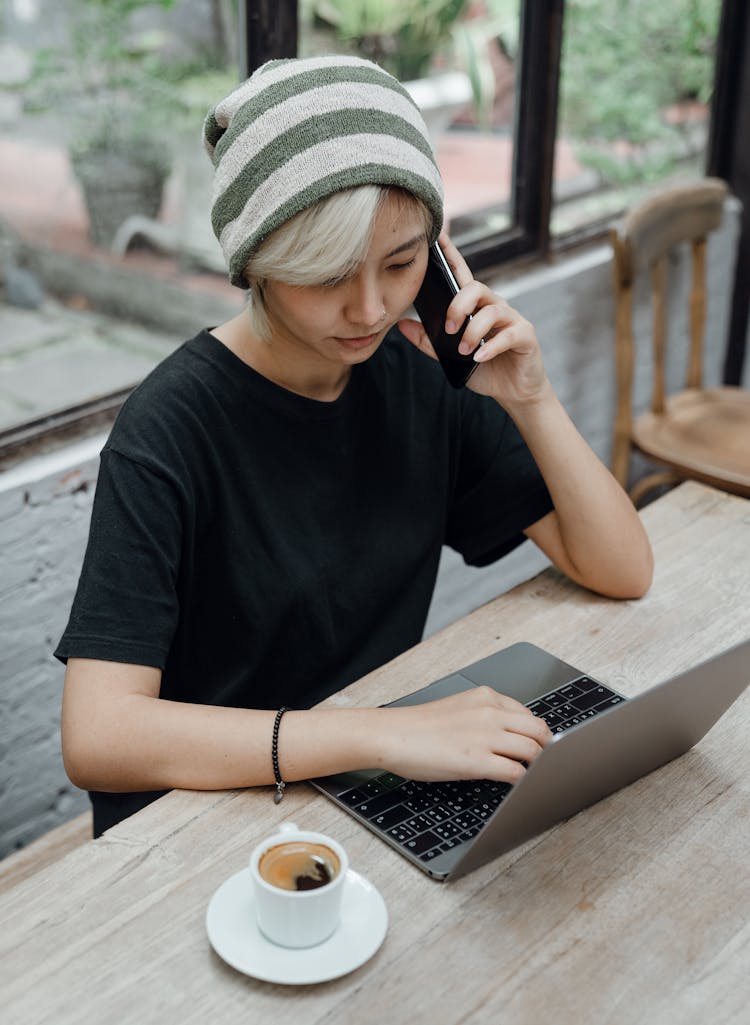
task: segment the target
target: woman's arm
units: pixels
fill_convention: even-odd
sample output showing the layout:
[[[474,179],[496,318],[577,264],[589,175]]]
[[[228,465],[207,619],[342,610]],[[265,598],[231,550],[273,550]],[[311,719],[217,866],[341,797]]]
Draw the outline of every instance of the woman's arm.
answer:
[[[62,740],[65,768],[72,782],[83,789],[122,792],[176,788],[210,790],[272,784],[271,741],[275,711],[239,709],[174,702],[159,697],[161,670],[149,667],[71,657],[67,667],[62,714]],[[286,712],[279,734],[279,767],[286,782],[355,769],[383,768],[410,778],[433,780],[485,778],[513,782],[523,774],[523,764],[534,760],[551,737],[546,724],[517,702],[486,688],[475,688],[468,692],[419,706],[399,708],[319,709]]]
[[[546,394],[539,402],[510,412],[533,454],[550,492],[555,509],[525,531],[554,564],[576,582],[611,598],[639,598],[649,589],[653,571],[653,556],[645,530],[629,498],[579,434],[549,385]]]
[[[561,571],[582,585],[613,598],[641,597],[652,583],[653,558],[647,535],[629,498],[578,432],[558,399],[546,375],[534,327],[488,287],[474,280],[468,267],[445,234],[439,241],[461,287],[449,308],[445,329],[454,331],[471,314],[459,348],[465,353],[473,352],[479,366],[466,386],[490,397],[502,405],[514,421],[532,453],[552,497],[555,509],[525,531]],[[398,323],[403,333],[421,350],[435,357],[422,326],[409,320]]]

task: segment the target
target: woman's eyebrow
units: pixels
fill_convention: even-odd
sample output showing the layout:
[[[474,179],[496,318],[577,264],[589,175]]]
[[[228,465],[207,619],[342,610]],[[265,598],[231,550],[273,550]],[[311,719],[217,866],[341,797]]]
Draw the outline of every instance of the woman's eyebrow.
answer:
[[[425,237],[425,233],[420,233],[409,240],[403,243],[388,253],[384,258],[387,259],[396,255],[412,247],[422,241]]]

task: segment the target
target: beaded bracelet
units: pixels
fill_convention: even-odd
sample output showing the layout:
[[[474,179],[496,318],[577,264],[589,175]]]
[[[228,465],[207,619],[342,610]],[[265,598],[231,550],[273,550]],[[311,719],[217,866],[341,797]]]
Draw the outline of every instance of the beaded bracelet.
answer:
[[[272,743],[272,762],[276,786],[276,792],[274,795],[274,803],[279,804],[283,798],[286,784],[281,777],[278,758],[278,740],[280,724],[283,715],[288,709],[283,705],[276,714],[273,728]]]

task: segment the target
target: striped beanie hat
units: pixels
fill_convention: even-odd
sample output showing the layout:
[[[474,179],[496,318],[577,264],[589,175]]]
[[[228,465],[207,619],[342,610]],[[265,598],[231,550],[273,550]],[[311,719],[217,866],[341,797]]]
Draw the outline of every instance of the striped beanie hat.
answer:
[[[371,184],[403,187],[423,201],[433,216],[432,242],[440,232],[443,215],[443,188],[423,117],[407,91],[395,78],[370,61],[346,55],[269,61],[209,112],[204,124],[204,142],[215,166],[211,224],[223,250],[233,284],[247,289],[244,270],[254,251],[272,232],[304,209],[342,189]]]

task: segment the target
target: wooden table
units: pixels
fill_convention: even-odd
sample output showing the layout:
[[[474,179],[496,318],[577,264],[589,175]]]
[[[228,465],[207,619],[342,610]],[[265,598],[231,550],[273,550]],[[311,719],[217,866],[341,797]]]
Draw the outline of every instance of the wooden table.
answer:
[[[750,692],[746,692],[692,752],[456,883],[436,884],[303,783],[291,787],[281,807],[273,805],[270,790],[211,793],[176,792],[15,886],[0,901],[0,1017],[5,1024],[250,1023],[352,1025],[395,1023],[632,1023],[746,1022],[750,1020]],[[654,587],[642,601],[616,602],[592,596],[550,570],[488,604],[331,699],[336,706],[384,702],[517,640],[531,640],[631,695],[750,635],[750,503],[690,482],[649,507],[643,513],[657,556]],[[379,887],[391,919],[385,943],[368,963],[340,980],[297,988],[266,984],[235,972],[213,954],[203,922],[210,897],[222,881],[245,866],[251,848],[284,818],[334,835],[347,846],[353,867]]]

